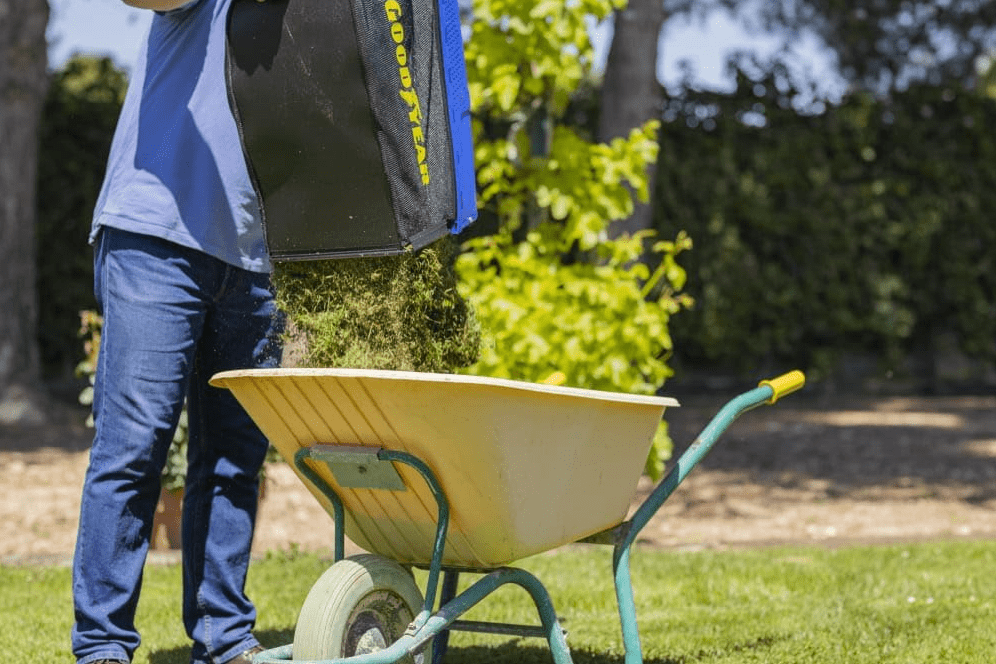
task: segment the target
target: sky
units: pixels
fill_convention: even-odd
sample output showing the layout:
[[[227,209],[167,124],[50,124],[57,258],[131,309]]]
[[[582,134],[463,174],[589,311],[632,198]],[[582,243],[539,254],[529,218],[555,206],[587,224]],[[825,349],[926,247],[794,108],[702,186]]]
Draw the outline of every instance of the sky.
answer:
[[[149,11],[130,8],[120,0],[50,0],[52,14],[48,31],[50,67],[58,68],[75,53],[100,54],[110,55],[120,66],[128,68],[136,56],[141,40],[153,13]],[[733,50],[748,48],[764,53],[773,51],[778,46],[774,38],[750,35],[722,13],[713,13],[706,22],[674,20],[668,23],[661,37],[658,77],[664,85],[675,85],[681,78],[681,61],[687,61],[694,66],[697,86],[717,90],[729,90],[733,85],[725,71],[726,58]],[[815,40],[802,40],[796,44],[798,66],[812,69],[830,83],[829,64]],[[601,26],[592,32],[600,64],[604,62],[611,33],[611,27]]]
[[[137,54],[141,39],[152,16],[152,12],[130,8],[119,0],[50,0],[51,11],[48,32],[50,68],[58,69],[75,53],[110,55],[120,66],[130,66]]]

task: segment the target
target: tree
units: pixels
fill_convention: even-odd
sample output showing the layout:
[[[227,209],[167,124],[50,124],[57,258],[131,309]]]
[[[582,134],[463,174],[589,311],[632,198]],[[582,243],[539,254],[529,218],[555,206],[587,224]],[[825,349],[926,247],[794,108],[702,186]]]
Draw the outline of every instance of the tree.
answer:
[[[606,142],[625,135],[649,121],[661,120],[665,93],[665,89],[657,77],[657,63],[663,52],[659,47],[661,32],[667,21],[680,16],[695,16],[700,18],[717,9],[731,10],[739,6],[737,0],[628,0],[625,5],[616,9],[613,14],[613,35],[602,80],[598,132],[599,140]],[[632,214],[611,226],[613,234],[632,233],[653,228],[653,194],[655,187],[657,164],[653,162],[648,165],[646,175],[649,185],[649,199],[645,201],[637,200]]]
[[[955,79],[969,84],[975,79],[977,59],[991,52],[996,42],[996,3],[979,0],[787,0],[765,3],[762,13],[769,28],[785,31],[791,36],[804,28],[816,33],[827,47],[836,53],[839,71],[853,87],[881,94],[897,89],[901,90],[918,81],[936,85]]]
[[[752,28],[783,35],[786,46],[802,32],[815,33],[836,56],[839,73],[855,88],[883,94],[923,80],[934,84],[953,79],[971,83],[976,75],[976,62],[996,44],[996,3],[965,0],[780,0],[776,2],[745,0],[631,0],[613,13],[614,32],[603,78],[598,139],[605,141],[621,136],[650,119],[659,119],[665,91],[656,76],[656,64],[661,54],[657,46],[665,22],[679,16],[704,16],[713,11],[730,11]],[[653,228],[653,202],[636,204],[633,215],[613,225],[614,233]],[[773,70],[779,62],[760,63],[750,54],[738,54],[741,65],[751,57],[755,71]],[[648,168],[651,196],[655,190],[656,163]]]
[[[621,137],[650,120],[660,120],[664,89],[656,77],[657,41],[666,17],[663,0],[630,0],[626,6],[614,12],[614,35],[608,55],[602,87],[599,127],[599,140],[606,142]],[[621,232],[632,233],[653,228],[653,201],[637,201],[631,216],[613,225],[611,231],[617,234]],[[653,192],[657,165],[652,163],[647,166],[648,191]]]
[[[47,87],[47,59],[45,35],[49,12],[47,0],[28,0],[15,4],[8,0],[0,0],[0,292],[0,309],[5,313],[0,318],[0,421],[38,421],[44,416],[40,405],[40,360],[35,336],[37,316],[34,257],[35,187],[40,117]]]

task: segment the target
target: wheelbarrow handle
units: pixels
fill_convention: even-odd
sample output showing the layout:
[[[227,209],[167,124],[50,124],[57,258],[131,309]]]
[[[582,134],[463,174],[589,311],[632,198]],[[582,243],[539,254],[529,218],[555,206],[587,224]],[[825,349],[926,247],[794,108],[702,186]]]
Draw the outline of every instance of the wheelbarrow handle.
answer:
[[[781,397],[799,389],[804,385],[805,379],[801,371],[793,371],[781,376],[761,382],[758,387],[727,402],[682,455],[671,470],[637,509],[631,518],[617,529],[613,557],[613,572],[624,643],[626,664],[635,664],[643,661],[629,566],[631,548],[639,533],[688,474],[708,452],[719,437],[740,414],[764,404],[773,404]]]
[[[800,371],[796,370],[771,379],[761,381],[758,387],[732,399],[725,404],[677,461],[670,471],[632,516],[628,538],[633,539],[688,474],[710,450],[719,437],[739,415],[765,404],[774,404],[779,398],[802,388],[805,382],[805,375]]]
[[[805,375],[800,370],[794,370],[775,378],[763,380],[759,383],[759,387],[769,386],[772,391],[772,396],[764,403],[773,404],[782,397],[801,389],[805,383]]]

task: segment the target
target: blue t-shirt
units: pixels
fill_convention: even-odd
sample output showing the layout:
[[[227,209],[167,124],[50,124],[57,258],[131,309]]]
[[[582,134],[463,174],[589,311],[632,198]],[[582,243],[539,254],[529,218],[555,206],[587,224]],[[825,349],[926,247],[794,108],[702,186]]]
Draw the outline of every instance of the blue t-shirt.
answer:
[[[230,0],[197,0],[171,12],[156,13],[135,66],[113,140],[105,178],[94,213],[91,242],[103,226],[159,237],[206,253],[228,263],[259,273],[271,270],[258,200],[252,185],[229,102],[225,76],[226,26]]]

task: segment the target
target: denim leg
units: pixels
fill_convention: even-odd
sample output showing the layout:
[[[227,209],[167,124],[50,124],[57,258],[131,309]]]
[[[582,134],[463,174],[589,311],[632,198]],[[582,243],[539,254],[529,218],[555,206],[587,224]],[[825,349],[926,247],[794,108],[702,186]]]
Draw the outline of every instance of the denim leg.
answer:
[[[206,313],[198,295],[190,264],[173,245],[143,236],[107,229],[101,233],[95,253],[95,294],[104,319],[94,393],[95,434],[82,494],[81,511],[73,571],[75,622],[72,633],[72,649],[80,664],[104,658],[130,659],[140,642],[134,618],[160,485],[160,475],[181,410],[195,348]]]
[[[256,617],[255,608],[244,592],[258,499],[259,473],[269,443],[229,391],[209,386],[207,381],[217,372],[232,369],[278,367],[283,323],[276,311],[268,277],[227,266],[225,279],[212,301],[196,355],[188,398],[189,440],[183,528],[184,582],[184,625],[194,640],[191,662],[224,662],[258,643],[251,633]]]
[[[95,435],[83,492],[73,575],[75,622],[71,636],[78,664],[105,658],[130,659],[141,642],[134,622],[161,474],[185,396],[189,397],[189,460],[184,519],[184,623],[193,641],[192,660],[219,663],[255,644],[251,631],[256,612],[244,593],[258,489],[257,476],[266,451],[266,440],[228,392],[206,385],[212,373],[225,369],[278,366],[282,322],[275,312],[268,277],[235,268],[202,253],[155,238],[107,228],[100,233],[95,256],[95,291],[104,322],[94,395]]]

